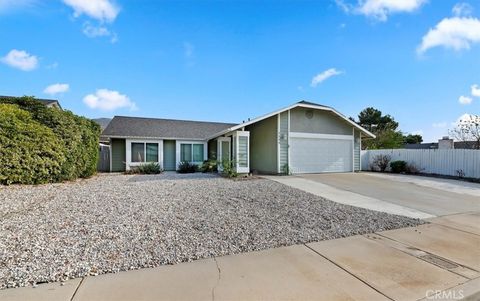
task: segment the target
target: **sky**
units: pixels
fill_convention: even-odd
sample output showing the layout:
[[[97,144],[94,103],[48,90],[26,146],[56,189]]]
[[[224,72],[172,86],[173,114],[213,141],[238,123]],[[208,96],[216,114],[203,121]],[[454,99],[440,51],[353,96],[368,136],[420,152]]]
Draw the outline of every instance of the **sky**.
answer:
[[[237,1],[57,0],[0,0],[0,95],[20,96],[25,95],[59,100],[62,107],[89,118],[110,117],[116,115],[231,122],[239,122],[271,112],[303,99],[333,107],[345,115],[355,117],[365,107],[374,107],[396,118],[403,132],[424,135],[424,142],[433,142],[445,135],[464,114],[480,114],[480,1],[420,0],[361,0],[287,1],[277,0]]]

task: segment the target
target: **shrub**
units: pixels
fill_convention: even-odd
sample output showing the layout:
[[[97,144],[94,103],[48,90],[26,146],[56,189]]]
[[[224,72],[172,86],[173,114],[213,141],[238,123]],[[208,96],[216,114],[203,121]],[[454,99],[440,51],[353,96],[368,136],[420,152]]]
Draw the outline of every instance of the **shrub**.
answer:
[[[51,179],[52,182],[56,181],[71,180],[80,177],[88,177],[95,174],[98,157],[98,143],[100,132],[100,127],[94,122],[84,117],[78,116],[68,111],[64,111],[53,108],[48,108],[44,105],[32,97],[10,98],[0,98],[0,103],[11,104],[17,105],[21,109],[27,111],[30,115],[32,120],[50,129],[59,140],[62,145],[63,155],[65,158],[61,165],[61,173],[56,175],[56,177]]]
[[[217,172],[217,161],[215,160],[205,160],[200,168],[201,171],[205,173],[210,173]]]
[[[153,162],[149,162],[151,163],[142,164],[135,169],[141,174],[158,174],[162,172],[163,171],[159,163]]]
[[[222,175],[227,176],[225,177],[233,178],[238,176],[238,173],[234,170],[235,162],[232,160],[223,160],[222,163]]]
[[[407,163],[407,165],[405,169],[405,172],[409,174],[416,174],[420,173],[420,169],[413,163]]]
[[[0,104],[0,183],[5,184],[21,183],[28,184],[38,184],[56,181],[61,176],[62,170],[62,166],[66,161],[65,153],[68,151],[65,147],[62,140],[57,137],[51,129],[46,126],[41,124],[33,119],[30,113],[21,109],[17,106],[12,104]]]
[[[288,164],[284,164],[282,167],[282,174],[285,175],[290,175],[291,173],[290,169]]]
[[[388,166],[391,159],[392,158],[388,155],[377,155],[373,158],[373,162],[372,163],[374,168],[378,169],[383,172],[387,169]]]
[[[185,161],[179,163],[177,172],[180,173],[194,173],[198,170],[198,166],[195,164]]]
[[[390,162],[390,167],[392,172],[395,173],[402,173],[406,172],[407,164],[407,162],[400,160],[396,161],[394,161]]]

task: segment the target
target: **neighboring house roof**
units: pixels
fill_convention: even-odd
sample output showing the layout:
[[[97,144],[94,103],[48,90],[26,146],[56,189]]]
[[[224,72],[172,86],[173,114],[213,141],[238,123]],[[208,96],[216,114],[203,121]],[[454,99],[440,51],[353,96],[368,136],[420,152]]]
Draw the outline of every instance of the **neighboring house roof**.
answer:
[[[362,127],[345,116],[334,109],[330,107],[302,100],[294,104],[279,110],[270,113],[242,123],[214,134],[208,137],[208,139],[216,138],[225,134],[229,132],[237,130],[249,125],[260,121],[283,112],[294,108],[299,107],[309,108],[322,110],[329,111],[340,117],[358,129],[371,138],[377,137],[372,133]]]
[[[113,118],[95,118],[97,119],[92,119],[92,121],[96,122],[101,128],[102,131],[107,127],[109,123],[112,119]]]
[[[58,100],[52,99],[44,99],[34,98],[34,100],[38,101],[44,104],[45,106],[50,107],[54,107],[62,109]],[[22,97],[12,96],[0,96],[0,98],[15,99],[21,98]]]
[[[422,143],[418,144],[405,144],[404,147],[406,149],[438,149],[438,143]],[[476,141],[455,141],[454,144],[454,149],[476,149],[477,143]]]
[[[204,140],[213,134],[236,125],[229,123],[208,122],[198,121],[176,120],[168,119],[146,118],[137,117],[115,116],[110,122],[103,132],[101,136],[112,138],[149,138],[172,139],[181,139]]]

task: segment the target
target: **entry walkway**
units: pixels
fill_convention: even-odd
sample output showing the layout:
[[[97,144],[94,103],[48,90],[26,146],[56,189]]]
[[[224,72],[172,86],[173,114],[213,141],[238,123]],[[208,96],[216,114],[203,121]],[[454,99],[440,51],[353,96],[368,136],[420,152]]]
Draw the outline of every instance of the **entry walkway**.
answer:
[[[195,261],[187,263],[72,280],[62,286],[57,283],[40,285],[36,288],[7,289],[0,292],[0,300],[48,300],[52,301],[117,300],[325,300],[329,301],[346,300],[457,300],[464,296],[468,300],[480,300],[480,213],[469,213],[430,219],[431,223],[416,227],[388,231],[339,239]]]

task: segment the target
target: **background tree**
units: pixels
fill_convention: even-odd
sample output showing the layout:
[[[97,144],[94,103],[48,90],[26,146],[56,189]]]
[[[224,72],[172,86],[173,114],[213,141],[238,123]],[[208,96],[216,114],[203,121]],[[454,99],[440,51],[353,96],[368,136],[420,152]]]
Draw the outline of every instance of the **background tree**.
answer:
[[[404,142],[404,137],[401,131],[396,130],[399,125],[391,115],[382,115],[381,111],[372,107],[368,107],[360,112],[358,116],[358,124],[376,135],[376,139],[367,139],[362,142],[362,149],[375,149],[398,148],[402,147]]]
[[[419,144],[423,142],[423,137],[421,135],[417,134],[409,134],[405,136],[404,137],[404,144]]]
[[[449,134],[456,140],[464,142],[470,141],[474,141],[475,145],[474,144],[475,149],[480,149],[480,115],[471,115],[466,116],[460,120],[455,128],[449,131]]]

